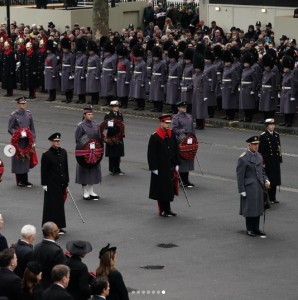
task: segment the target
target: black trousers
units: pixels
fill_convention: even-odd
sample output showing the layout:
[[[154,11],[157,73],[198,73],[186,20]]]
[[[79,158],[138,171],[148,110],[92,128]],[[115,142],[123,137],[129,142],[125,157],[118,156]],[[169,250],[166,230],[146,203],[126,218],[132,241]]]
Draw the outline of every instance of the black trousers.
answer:
[[[169,213],[171,210],[170,202],[158,201],[158,205],[160,213],[161,214],[163,212]]]
[[[269,111],[265,112],[265,110],[263,113],[264,121],[269,118],[273,118],[275,115],[275,111]]]
[[[28,173],[25,173],[21,174],[15,174],[16,176],[17,185],[19,183],[24,183],[24,184],[28,183]]]
[[[99,93],[91,93],[91,105],[98,104],[99,100]]]
[[[135,99],[137,104],[137,108],[139,108],[144,109],[145,107],[145,99],[143,99],[137,98],[139,99]]]
[[[188,184],[189,178],[189,172],[179,172],[182,182],[186,184],[187,182]]]
[[[49,91],[49,99],[53,101],[57,100],[56,99],[56,89],[52,89],[50,90]]]
[[[235,116],[235,109],[227,109],[226,112],[226,118],[227,116],[230,120],[234,120]]]
[[[259,226],[260,216],[256,217],[246,217],[246,227],[247,231],[249,231],[258,232],[259,230]]]
[[[119,100],[122,108],[127,108],[128,104],[128,97],[119,97]]]
[[[112,96],[108,96],[106,97],[106,101],[105,105],[109,105],[111,101],[115,100],[116,97]]]
[[[119,173],[121,171],[120,168],[120,157],[109,157],[109,171],[113,173]]]
[[[272,201],[276,201],[276,191],[277,187],[275,186],[271,186],[269,190],[268,191],[269,200]]]
[[[244,111],[244,115],[245,121],[250,122],[251,122],[253,117],[254,111],[254,109],[247,109],[245,110]]]

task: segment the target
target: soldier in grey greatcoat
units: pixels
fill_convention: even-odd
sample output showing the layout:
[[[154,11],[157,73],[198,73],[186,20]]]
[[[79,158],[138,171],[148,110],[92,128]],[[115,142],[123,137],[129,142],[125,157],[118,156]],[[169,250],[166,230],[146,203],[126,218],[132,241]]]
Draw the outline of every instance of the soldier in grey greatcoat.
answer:
[[[154,107],[151,111],[157,112],[161,112],[162,111],[163,103],[165,96],[165,83],[167,71],[167,67],[165,63],[162,59],[162,49],[158,46],[154,46],[152,50],[152,54],[153,60],[151,78],[149,94],[149,101],[153,101]]]
[[[254,69],[251,68],[254,62],[253,56],[250,52],[246,52],[242,58],[242,63],[244,68],[242,72],[240,91],[239,105],[239,109],[244,111],[244,115],[243,122],[251,122],[252,120],[254,111],[256,107],[256,95],[258,82],[257,81],[257,75]]]
[[[47,56],[45,62],[44,76],[45,82],[45,89],[48,91],[49,95],[48,99],[45,101],[49,101],[51,102],[56,100],[56,90],[58,82],[57,81],[58,71],[57,60],[55,52],[56,49],[55,44],[52,40],[48,40],[46,44],[47,54]]]
[[[146,58],[147,74],[146,89],[146,94],[148,94],[149,96],[150,86],[149,82],[151,82],[152,67],[153,61],[152,52],[152,48],[153,48],[155,44],[155,40],[153,39],[151,39],[147,42],[146,47]]]
[[[168,64],[168,77],[167,84],[166,99],[166,103],[171,105],[171,111],[172,113],[176,113],[178,112],[176,104],[179,100],[178,96],[180,92],[180,81],[182,74],[182,65],[177,62],[177,61],[179,57],[179,50],[174,46],[173,46],[168,49],[169,66]]]
[[[86,45],[84,41],[80,38],[76,40],[76,48],[77,52],[75,57],[75,61],[74,82],[74,93],[76,96],[77,94],[79,99],[75,102],[81,104],[86,102],[86,81],[87,63],[88,59],[85,53],[86,49]]]
[[[115,52],[115,46],[113,42],[106,42],[103,48],[104,54],[104,59],[102,64],[101,83],[101,94],[106,100],[106,105],[109,105],[110,102],[116,98],[116,85],[117,63],[117,58]]]
[[[179,54],[178,63],[182,65],[184,64],[184,51],[185,51],[187,47],[187,43],[186,42],[182,40],[182,41],[179,42],[177,47],[179,52]]]
[[[100,183],[102,179],[101,174],[101,169],[100,164],[96,164],[91,167],[85,167],[77,163],[76,170],[76,177],[75,182],[82,185],[83,193],[83,200],[98,200],[99,198],[98,194],[95,193],[93,188],[94,184]],[[100,140],[99,124],[93,121],[93,113],[91,108],[85,108],[83,112],[83,119],[78,125],[75,132],[75,140],[76,144],[82,143],[82,138],[85,140],[93,139]]]
[[[127,108],[128,102],[129,88],[131,77],[130,63],[127,58],[128,53],[126,48],[123,44],[119,44],[116,48],[116,53],[118,57],[117,68],[117,95],[119,99],[122,108]]]
[[[295,80],[293,69],[294,69],[294,62],[293,57],[285,55],[282,60],[282,65],[284,74],[283,74],[281,91],[280,102],[280,112],[284,114],[284,122],[279,124],[281,126],[291,127],[296,111],[296,101],[297,93],[294,91],[297,90],[297,84],[298,84]]]
[[[20,128],[28,128],[31,132],[35,141],[36,136],[32,114],[29,110],[26,110],[26,104],[27,102],[25,97],[21,97],[16,99],[18,106],[17,110],[11,113],[9,118],[8,125],[8,132],[13,136],[14,132]],[[28,180],[28,174],[30,167],[30,157],[20,157],[12,156],[12,173],[15,173],[16,177],[16,182],[19,187],[32,187],[32,184]],[[23,131],[19,143],[19,147],[23,148],[27,147],[27,135],[25,131]]]
[[[217,101],[217,106],[218,110],[221,110],[222,108],[222,97],[221,82],[223,70],[223,63],[221,57],[222,59],[222,46],[220,45],[215,45],[213,49],[214,56],[215,58],[213,64],[215,65],[217,77],[216,93]]]
[[[274,72],[272,70],[274,66],[274,61],[272,56],[266,53],[263,57],[263,62],[264,70],[262,78],[262,82],[261,86],[259,104],[259,111],[263,112],[263,114],[264,122],[267,118],[271,118],[274,116],[276,109],[276,76]]]
[[[206,49],[205,54],[205,64],[204,73],[208,80],[207,99],[208,97],[208,114],[209,118],[213,118],[214,116],[215,109],[217,105],[217,91],[216,89],[218,85],[217,76],[217,68],[215,64],[213,63],[214,59],[214,55],[211,51],[210,49]]]
[[[180,98],[182,101],[186,101],[188,105],[187,110],[188,113],[191,113],[192,109],[192,105],[193,83],[193,66],[192,61],[194,53],[193,49],[187,48],[184,52],[184,61],[181,80],[180,82],[181,90]]]
[[[62,57],[61,74],[61,91],[65,93],[65,99],[61,101],[64,102],[68,103],[72,102],[73,97],[74,81],[75,60],[75,56],[71,52],[71,42],[69,38],[64,37],[61,41],[61,45],[63,53]]]
[[[262,154],[258,153],[259,141],[259,136],[254,136],[245,141],[248,143],[248,149],[240,155],[236,170],[238,187],[238,191],[240,195],[240,215],[243,215],[246,219],[246,234],[253,237],[258,236],[266,237],[265,233],[259,230],[259,223],[260,217],[263,213],[264,209],[264,193],[265,189],[270,187],[270,183],[264,171]]]
[[[208,101],[207,94],[209,82],[203,71],[204,69],[204,57],[198,53],[194,53],[193,63],[194,73],[193,78],[193,82],[192,105],[192,115],[196,122],[196,129],[200,129],[200,130],[204,129],[205,125],[205,120],[208,116]]]
[[[233,66],[234,59],[233,59],[232,53],[228,50],[222,52],[222,59],[224,63],[224,67],[222,81],[222,108],[226,111],[226,115],[223,119],[229,120],[233,120],[235,116],[235,112],[239,105],[239,94],[238,89],[239,79],[237,74],[237,70]]]
[[[172,129],[177,138],[178,144],[186,135],[190,133],[195,134],[193,123],[193,119],[190,114],[186,113],[187,107],[187,103],[184,101],[177,102],[178,112],[173,118],[172,121]],[[183,185],[190,188],[195,185],[189,181],[189,171],[194,170],[194,159],[182,159],[181,157],[181,162],[179,166],[179,172]]]
[[[133,55],[135,59],[134,69],[130,84],[130,96],[134,99],[136,100],[137,106],[135,110],[144,110],[145,106],[145,86],[147,78],[147,71],[146,64],[143,59],[144,55],[144,50],[139,45],[135,45],[132,50]]]
[[[86,93],[90,94],[91,96],[91,105],[98,104],[99,99],[100,85],[101,63],[99,56],[97,54],[97,47],[98,49],[96,42],[95,42],[91,40],[89,41],[88,42],[87,49],[89,54],[87,64],[86,85]]]

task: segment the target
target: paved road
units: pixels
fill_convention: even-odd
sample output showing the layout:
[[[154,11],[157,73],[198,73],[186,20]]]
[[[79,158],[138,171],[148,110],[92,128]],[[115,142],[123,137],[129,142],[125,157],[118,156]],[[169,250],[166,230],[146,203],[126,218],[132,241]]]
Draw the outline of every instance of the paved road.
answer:
[[[190,175],[196,186],[187,192],[193,207],[189,208],[183,195],[176,198],[172,209],[178,213],[178,218],[163,219],[157,216],[156,203],[148,199],[149,173],[146,160],[147,143],[150,135],[159,124],[155,119],[141,117],[125,116],[126,131],[125,146],[126,155],[122,162],[122,168],[126,175],[116,177],[108,175],[107,158],[102,161],[103,183],[97,189],[101,197],[100,201],[87,202],[81,199],[81,187],[75,184],[74,131],[76,125],[81,119],[81,111],[74,105],[66,107],[60,102],[51,103],[34,100],[28,106],[33,113],[37,134],[38,156],[50,146],[47,137],[52,133],[59,130],[62,134],[62,145],[69,153],[70,179],[70,188],[85,219],[85,225],[81,222],[69,198],[66,204],[67,234],[60,239],[61,247],[70,239],[86,239],[92,242],[94,250],[84,259],[90,270],[94,270],[98,264],[98,250],[108,242],[118,247],[118,267],[124,277],[126,285],[135,290],[130,293],[130,298],[139,300],[148,299],[203,299],[297,299],[297,269],[298,249],[297,232],[298,188],[297,175],[298,163],[297,136],[281,135],[284,162],[282,166],[283,182],[278,198],[282,204],[273,207],[267,215],[266,224],[267,239],[249,238],[244,233],[244,219],[238,215],[239,205],[235,177],[236,158],[245,150],[245,139],[259,132],[229,128],[208,127],[203,131],[198,131],[200,163],[204,172],[203,177],[198,168]],[[16,188],[14,178],[10,172],[10,160],[1,154],[6,166],[4,180],[1,184],[0,211],[5,219],[4,234],[11,243],[17,240],[19,230],[24,224],[31,223],[40,228],[43,202],[43,193],[40,184],[39,165],[30,172],[30,180],[35,186],[31,189]],[[0,116],[0,143],[2,149],[9,141],[7,130],[8,113],[16,107],[13,100],[1,99]],[[160,270],[146,270],[139,266],[158,265],[165,266]],[[171,243],[178,246],[166,249],[158,247],[160,243]],[[102,121],[104,113],[95,111],[95,120]],[[41,233],[39,229],[37,241],[41,240]]]

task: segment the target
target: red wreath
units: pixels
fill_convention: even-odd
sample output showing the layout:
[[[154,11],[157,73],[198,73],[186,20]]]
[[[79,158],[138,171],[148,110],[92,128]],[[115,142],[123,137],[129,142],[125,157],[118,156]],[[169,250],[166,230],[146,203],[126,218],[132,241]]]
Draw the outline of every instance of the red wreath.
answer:
[[[104,133],[104,131],[108,129],[108,122],[112,120],[106,120],[100,124],[100,135],[106,143],[111,144],[119,144],[119,141],[124,138],[125,134],[124,135],[125,129],[125,127],[123,122],[117,119],[113,119],[114,123],[114,127],[115,126],[119,129],[118,132],[118,133],[111,137],[107,137]]]
[[[91,138],[84,144],[83,149],[77,149],[76,148],[75,153],[78,163],[86,167],[92,167],[100,162],[103,156],[104,151],[102,145],[99,140],[92,138]],[[90,149],[90,144],[91,144],[94,143],[95,145],[94,149]],[[82,160],[81,158],[83,158],[83,162]]]
[[[13,134],[11,140],[11,145],[15,147],[16,151],[15,157],[18,158],[30,158],[30,155],[33,150],[34,140],[34,138],[32,132],[27,128],[18,128]],[[24,139],[22,136],[22,132],[25,131],[26,133],[27,145],[25,148],[21,148],[19,145],[20,139]]]
[[[198,149],[199,145],[198,141],[195,135],[191,133],[188,133],[183,139],[179,145],[179,153],[182,158],[187,160],[194,159]],[[189,138],[192,138],[192,144],[188,144],[188,142],[187,142]]]

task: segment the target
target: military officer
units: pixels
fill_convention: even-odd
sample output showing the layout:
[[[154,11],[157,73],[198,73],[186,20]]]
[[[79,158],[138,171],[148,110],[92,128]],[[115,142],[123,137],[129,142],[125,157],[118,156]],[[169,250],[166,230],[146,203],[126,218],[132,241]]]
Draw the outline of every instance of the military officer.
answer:
[[[175,134],[177,138],[178,142],[181,141],[181,138],[190,133],[195,134],[195,132],[193,124],[193,119],[191,115],[187,113],[186,114],[187,106],[187,102],[183,101],[177,102],[178,112],[173,118],[172,121],[172,129]],[[189,171],[195,170],[194,169],[194,159],[181,159],[181,163],[179,167],[179,172],[182,182],[184,186],[190,188],[194,187],[194,184],[189,181]]]
[[[100,164],[94,164],[94,166],[88,168],[81,165],[77,162],[76,171],[76,177],[75,182],[82,185],[83,193],[83,200],[99,200],[99,195],[94,192],[94,184],[97,184],[101,182],[101,171]],[[75,140],[76,144],[80,143],[82,137],[87,137],[87,139],[94,139],[99,140],[100,138],[99,124],[93,121],[93,113],[92,108],[84,108],[83,113],[83,120],[78,125],[75,132]]]
[[[220,45],[215,45],[213,49],[214,57],[215,58],[213,64],[215,65],[217,77],[216,89],[217,105],[217,109],[220,110],[222,109],[222,96],[221,83],[223,70],[224,64],[223,66],[222,55],[222,46]]]
[[[170,129],[171,119],[171,115],[167,114],[159,117],[160,127],[151,135],[148,146],[147,156],[150,172],[151,170],[151,176],[149,198],[158,201],[159,216],[166,217],[177,216],[171,209],[171,203],[174,199],[175,189],[174,170],[179,171],[180,158],[179,157],[177,141],[175,136]]]
[[[47,52],[45,40],[43,39],[42,38],[39,42],[39,48],[37,52],[37,66],[38,64],[37,73],[37,85],[42,93],[46,93],[45,86],[44,78],[44,74],[45,60],[47,56]]]
[[[57,60],[55,52],[56,48],[55,46],[56,44],[52,41],[54,40],[49,40],[46,42],[47,56],[45,62],[44,76],[45,80],[45,89],[48,91],[49,95],[48,99],[45,101],[47,101],[51,102],[56,100],[56,96],[57,80],[58,71]]]
[[[36,140],[34,124],[32,114],[29,110],[26,110],[26,104],[27,102],[25,97],[21,97],[16,99],[18,107],[15,111],[11,113],[9,118],[8,125],[8,131],[12,136],[16,130],[20,128],[28,128],[31,132],[35,141]],[[12,173],[15,173],[16,177],[16,182],[19,187],[32,187],[32,183],[28,182],[28,174],[30,167],[30,157],[20,157],[12,156]],[[27,139],[27,135],[25,131],[23,131],[19,143],[20,148],[25,148],[28,142]]]
[[[57,132],[51,135],[48,139],[51,143],[51,147],[47,151],[43,153],[41,160],[41,184],[44,191],[44,201],[42,225],[47,222],[52,222],[56,223],[59,229],[59,234],[64,234],[66,225],[64,204],[66,195],[66,191],[69,182],[68,159],[66,150],[60,147],[61,134]]]
[[[2,74],[2,89],[6,90],[6,94],[3,96],[8,97],[14,96],[13,95],[13,91],[16,87],[16,64],[14,52],[9,42],[5,40],[4,45],[4,51],[2,57],[2,67],[3,65]]]
[[[269,189],[270,183],[264,171],[262,155],[258,152],[259,144],[259,136],[253,136],[246,140],[248,144],[247,150],[240,155],[236,170],[238,187],[238,191],[240,194],[240,215],[243,215],[246,219],[246,235],[253,237],[257,236],[266,237],[266,234],[259,229],[260,216],[264,213],[264,192],[267,187]]]
[[[85,53],[86,49],[86,45],[83,39],[79,37],[76,41],[76,48],[77,52],[75,58],[75,62],[74,83],[74,93],[76,96],[77,94],[79,99],[75,102],[81,104],[86,102],[86,81],[87,61],[88,59]]]
[[[73,97],[74,81],[75,58],[75,57],[71,52],[71,42],[69,38],[65,37],[61,40],[61,45],[63,53],[62,57],[61,76],[61,91],[65,93],[65,99],[61,101],[64,102],[68,103],[72,102]]]
[[[113,137],[118,133],[120,129],[114,122],[114,120],[120,120],[123,124],[123,114],[119,110],[119,103],[117,100],[113,100],[110,104],[112,110],[105,115],[104,120],[108,122],[107,139],[105,151],[105,156],[109,158],[109,170],[111,175],[124,175],[120,168],[120,160],[124,155],[124,143],[122,138],[114,142],[108,142],[109,137]]]
[[[29,89],[29,99],[35,99],[36,97],[37,78],[38,64],[37,57],[37,53],[34,51],[33,46],[31,42],[28,42],[26,45],[25,66],[26,81],[28,89]]]
[[[276,188],[281,185],[281,172],[280,165],[282,162],[281,144],[279,134],[275,130],[275,120],[271,118],[265,120],[266,131],[261,134],[260,137],[259,152],[262,154],[264,162],[266,175],[268,176],[270,183],[270,188],[268,191],[268,193],[271,204],[280,203],[276,199]]]
[[[18,41],[18,46],[16,54],[17,60],[16,67],[17,65],[17,72],[18,80],[20,84],[20,90],[26,90],[26,84],[25,63],[26,47],[25,42],[23,38],[19,38]]]

